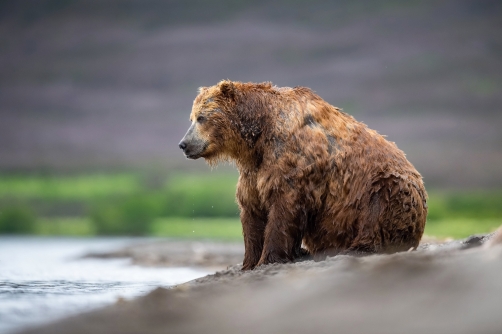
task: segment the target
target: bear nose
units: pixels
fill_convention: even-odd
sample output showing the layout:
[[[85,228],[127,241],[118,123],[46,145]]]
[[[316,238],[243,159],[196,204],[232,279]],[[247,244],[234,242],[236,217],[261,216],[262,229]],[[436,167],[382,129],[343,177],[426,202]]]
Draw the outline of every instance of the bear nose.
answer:
[[[183,150],[185,150],[187,146],[187,144],[183,141],[182,140],[179,144],[179,148]]]

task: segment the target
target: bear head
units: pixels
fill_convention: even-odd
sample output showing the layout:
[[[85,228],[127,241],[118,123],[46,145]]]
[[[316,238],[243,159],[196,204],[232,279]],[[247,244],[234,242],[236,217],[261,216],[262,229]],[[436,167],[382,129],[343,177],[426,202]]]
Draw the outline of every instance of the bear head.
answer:
[[[204,158],[210,164],[215,164],[219,161],[239,160],[253,146],[261,132],[261,127],[257,123],[259,119],[253,109],[253,104],[248,103],[253,94],[243,83],[224,80],[212,87],[200,87],[198,96],[195,98],[190,116],[191,125],[179,145],[187,158],[192,159]]]

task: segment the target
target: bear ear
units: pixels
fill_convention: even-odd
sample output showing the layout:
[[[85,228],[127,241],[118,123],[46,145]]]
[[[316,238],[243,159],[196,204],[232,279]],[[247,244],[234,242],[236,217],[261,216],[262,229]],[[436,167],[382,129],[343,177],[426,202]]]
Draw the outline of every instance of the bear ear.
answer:
[[[199,94],[207,90],[209,88],[207,87],[202,86],[198,88],[198,92]]]
[[[234,99],[236,91],[235,93],[235,89],[236,90],[235,86],[232,81],[227,80],[223,80],[225,81],[221,81],[219,84],[220,91],[223,96],[229,99]]]

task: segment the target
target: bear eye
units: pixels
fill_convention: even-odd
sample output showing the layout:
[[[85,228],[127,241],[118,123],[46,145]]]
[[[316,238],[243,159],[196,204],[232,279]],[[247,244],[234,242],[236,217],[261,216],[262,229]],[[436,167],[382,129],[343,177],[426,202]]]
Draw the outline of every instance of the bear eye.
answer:
[[[203,116],[198,116],[197,118],[197,122],[203,122],[205,119],[205,117]]]

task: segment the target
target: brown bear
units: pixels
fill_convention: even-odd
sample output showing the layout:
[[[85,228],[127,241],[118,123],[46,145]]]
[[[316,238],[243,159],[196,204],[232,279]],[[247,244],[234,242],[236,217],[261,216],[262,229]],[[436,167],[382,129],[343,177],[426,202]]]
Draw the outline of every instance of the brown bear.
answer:
[[[244,83],[225,80],[212,87],[201,87],[194,103],[190,118],[192,124],[179,145],[189,159],[202,157],[211,165],[224,161],[234,161],[240,173],[236,194],[243,229],[245,252],[242,269],[247,270],[263,264],[293,261],[307,250],[314,257],[344,253],[368,253],[405,251],[417,247],[424,231],[427,212],[427,195],[420,175],[397,146],[341,110],[329,104],[311,90],[303,87],[280,88],[268,83]]]

